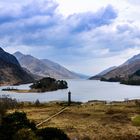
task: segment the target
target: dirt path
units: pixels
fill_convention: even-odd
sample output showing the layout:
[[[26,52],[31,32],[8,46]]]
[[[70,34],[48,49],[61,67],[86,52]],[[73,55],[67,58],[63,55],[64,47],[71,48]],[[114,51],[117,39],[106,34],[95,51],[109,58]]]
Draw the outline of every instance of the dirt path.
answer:
[[[40,127],[43,123],[49,122],[48,121],[62,113],[67,109],[68,109],[68,107],[64,107],[66,108],[63,108],[58,112],[48,118],[41,122],[36,125],[36,127]]]

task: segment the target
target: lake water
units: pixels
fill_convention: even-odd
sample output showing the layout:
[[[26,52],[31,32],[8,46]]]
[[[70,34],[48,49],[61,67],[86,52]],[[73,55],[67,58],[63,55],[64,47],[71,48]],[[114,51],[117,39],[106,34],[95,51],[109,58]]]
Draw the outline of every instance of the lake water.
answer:
[[[69,90],[71,91],[72,95],[72,99],[73,101],[77,101],[86,102],[90,100],[97,100],[116,101],[121,101],[125,99],[125,98],[132,99],[140,99],[140,86],[132,86],[124,85],[117,83],[102,82],[95,80],[66,80],[68,83],[69,88],[65,90],[60,90],[52,92],[38,93],[16,93],[5,91],[1,91],[0,94],[1,95],[8,95],[13,98],[15,98],[19,101],[36,101],[38,98],[40,102],[55,101],[59,100],[60,101],[66,101],[67,99],[67,94]],[[14,88],[23,89],[29,89],[29,84],[25,84],[27,85],[13,86]],[[0,87],[0,91],[1,90],[6,87]]]

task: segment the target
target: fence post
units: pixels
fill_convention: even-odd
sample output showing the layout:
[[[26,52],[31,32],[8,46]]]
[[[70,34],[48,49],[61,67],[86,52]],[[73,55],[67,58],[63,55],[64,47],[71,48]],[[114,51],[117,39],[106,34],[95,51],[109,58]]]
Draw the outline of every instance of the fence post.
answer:
[[[68,106],[70,106],[71,102],[71,92],[69,90],[68,95]]]

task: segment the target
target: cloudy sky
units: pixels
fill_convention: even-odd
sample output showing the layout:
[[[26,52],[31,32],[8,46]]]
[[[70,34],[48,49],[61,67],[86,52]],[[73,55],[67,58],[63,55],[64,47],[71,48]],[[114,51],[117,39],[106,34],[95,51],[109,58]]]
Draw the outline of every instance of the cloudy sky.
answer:
[[[3,48],[8,52],[13,53],[16,51],[20,51],[26,54],[31,54],[36,57],[41,58],[47,58],[60,63],[65,66],[71,70],[82,73],[87,74],[93,75],[111,66],[119,65],[129,58],[136,54],[140,53],[140,0],[71,0],[5,0],[0,0],[0,43]]]

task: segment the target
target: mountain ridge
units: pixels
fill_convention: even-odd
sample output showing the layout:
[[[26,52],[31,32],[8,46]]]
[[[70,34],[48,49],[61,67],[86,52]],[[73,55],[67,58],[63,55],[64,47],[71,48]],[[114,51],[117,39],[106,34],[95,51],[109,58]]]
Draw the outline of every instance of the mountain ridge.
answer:
[[[23,69],[22,68],[19,63],[15,56],[12,55],[7,52],[5,52],[1,47],[0,49],[0,85],[10,85],[21,84],[30,83],[34,81],[34,78],[30,75]]]
[[[96,75],[89,78],[91,80],[100,80],[102,76],[115,69],[116,67],[117,66],[113,66],[111,67],[110,67],[102,71]]]
[[[117,67],[113,70],[112,70],[105,74],[100,77],[100,80],[104,81],[119,82],[123,83],[127,83],[127,81],[131,81],[135,83],[135,80],[138,80],[136,81],[140,80],[140,76],[136,75],[135,73],[140,70],[140,54],[138,54],[131,57],[131,58],[126,61],[121,65]]]
[[[75,73],[70,71],[64,67],[57,63],[47,59],[39,59],[33,56],[29,55],[22,54],[21,52],[15,52],[13,55],[17,58],[21,66],[25,68],[31,72],[31,73],[44,77],[50,77],[58,79],[78,79],[81,77]]]

